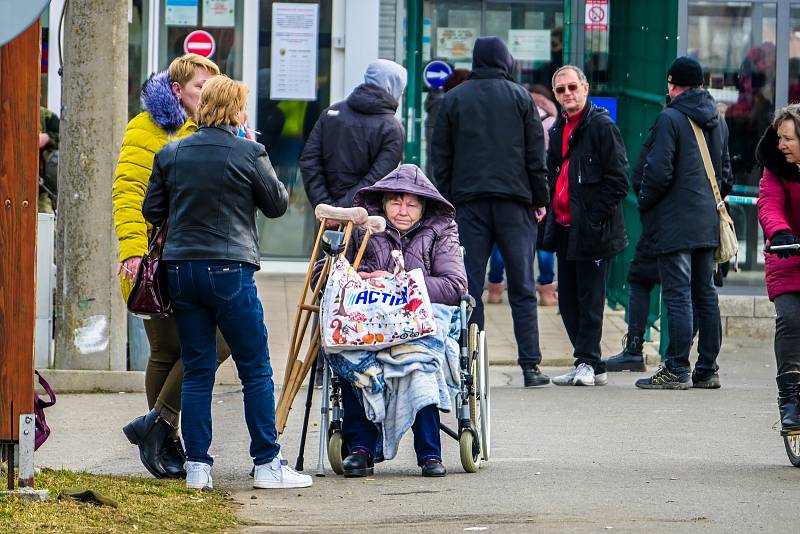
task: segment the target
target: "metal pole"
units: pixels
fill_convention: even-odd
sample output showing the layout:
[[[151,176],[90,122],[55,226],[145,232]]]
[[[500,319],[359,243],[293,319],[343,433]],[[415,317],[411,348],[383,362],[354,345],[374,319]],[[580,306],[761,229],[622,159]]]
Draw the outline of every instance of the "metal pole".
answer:
[[[321,415],[320,432],[320,437],[317,470],[316,475],[321,477],[325,476],[324,464],[327,451],[329,399],[330,375],[330,369],[326,361],[324,362],[323,369],[323,392],[321,400],[321,406],[320,411]]]
[[[301,434],[299,449],[295,467],[296,471],[303,471],[304,467],[304,452],[308,427],[308,423],[312,404],[316,365],[312,365],[309,374],[308,388],[305,407],[303,424]]]
[[[422,77],[422,44],[423,0],[407,0],[406,45],[406,66],[408,74],[408,81],[404,106],[404,120],[406,129],[405,162],[419,165],[421,157],[422,89],[421,85]]]

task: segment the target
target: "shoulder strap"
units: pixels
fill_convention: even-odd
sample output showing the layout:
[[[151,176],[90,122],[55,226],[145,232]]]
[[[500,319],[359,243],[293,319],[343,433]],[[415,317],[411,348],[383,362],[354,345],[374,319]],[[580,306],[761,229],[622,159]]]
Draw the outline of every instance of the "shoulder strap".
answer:
[[[701,129],[696,122],[687,116],[695,135],[701,154],[704,164],[707,176],[709,180],[715,199],[718,211],[723,204],[719,190],[706,140]]]

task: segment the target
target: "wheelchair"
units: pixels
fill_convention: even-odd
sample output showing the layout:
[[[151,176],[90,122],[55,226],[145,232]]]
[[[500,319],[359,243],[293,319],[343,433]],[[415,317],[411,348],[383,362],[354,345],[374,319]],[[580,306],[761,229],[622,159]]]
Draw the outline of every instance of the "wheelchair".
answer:
[[[303,380],[309,373],[308,388],[299,450],[295,468],[303,471],[305,445],[314,391],[314,369],[318,357],[324,357],[320,342],[318,298],[327,278],[332,263],[346,251],[355,227],[365,231],[353,264],[356,268],[360,262],[371,234],[384,230],[386,221],[379,217],[367,217],[366,211],[361,208],[332,208],[322,205],[315,210],[320,226],[300,302],[297,309],[284,382],[276,411],[276,423],[279,434],[283,433],[291,406]],[[475,473],[490,457],[491,431],[491,397],[490,393],[488,345],[485,331],[479,330],[477,324],[469,321],[475,301],[469,294],[460,299],[459,366],[459,382],[453,410],[457,425],[454,429],[441,421],[439,429],[459,443],[461,465],[467,473]],[[342,378],[336,375],[325,360],[323,367],[322,396],[320,410],[320,436],[316,476],[325,476],[325,458],[335,474],[343,474],[343,460],[350,454],[342,432],[343,411],[341,397]],[[314,265],[321,248],[325,261],[319,278],[312,290],[311,283]],[[303,359],[299,359],[300,346],[310,323],[314,323],[310,345]],[[338,230],[326,230],[329,220],[338,223]]]

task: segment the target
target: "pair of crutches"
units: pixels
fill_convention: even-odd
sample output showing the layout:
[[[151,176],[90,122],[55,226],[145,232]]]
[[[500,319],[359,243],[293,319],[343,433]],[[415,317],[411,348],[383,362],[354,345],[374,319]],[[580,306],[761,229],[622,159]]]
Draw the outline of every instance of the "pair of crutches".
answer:
[[[332,265],[337,259],[344,256],[350,243],[354,228],[359,228],[365,231],[353,263],[356,269],[361,261],[371,234],[383,232],[386,225],[385,218],[378,216],[369,216],[363,207],[339,208],[321,204],[315,208],[315,217],[320,221],[320,227],[316,238],[299,303],[297,307],[283,384],[276,410],[276,426],[279,434],[283,433],[294,400],[306,376],[315,365],[321,347],[321,321],[316,321],[307,350],[301,360],[301,347],[313,315],[320,312],[319,299]],[[302,468],[302,458],[312,397],[314,373],[311,374],[297,467]],[[317,282],[312,286],[312,276],[321,248],[325,254],[325,260]],[[321,439],[327,439],[327,412],[324,402],[321,430]],[[326,229],[329,222],[334,222],[338,227],[337,231]]]

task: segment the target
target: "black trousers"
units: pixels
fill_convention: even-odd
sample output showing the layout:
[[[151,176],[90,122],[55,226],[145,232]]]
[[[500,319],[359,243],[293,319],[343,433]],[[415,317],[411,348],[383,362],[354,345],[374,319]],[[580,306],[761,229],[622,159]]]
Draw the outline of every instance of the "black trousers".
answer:
[[[470,295],[477,301],[471,318],[483,329],[484,309],[482,300],[487,264],[493,244],[496,243],[505,262],[508,287],[508,297],[511,308],[514,333],[518,348],[518,362],[521,367],[528,368],[539,364],[541,360],[539,341],[537,306],[533,261],[537,236],[537,228],[532,207],[520,202],[496,199],[489,199],[465,203],[456,207],[456,217],[461,243],[465,250],[465,264]]]
[[[798,373],[796,382],[800,384],[800,293],[785,293],[775,298],[774,303],[776,310],[776,328],[774,348],[777,366],[777,372],[779,376],[788,373]]]
[[[584,261],[575,261],[567,259],[567,250],[569,234],[569,228],[556,223],[556,251],[558,262],[558,271],[559,311],[569,338],[573,346],[576,366],[582,363],[590,364],[598,375],[605,372],[605,365],[601,359],[601,349],[600,345],[602,333],[603,315],[605,305],[606,283],[609,262],[608,258]]]

